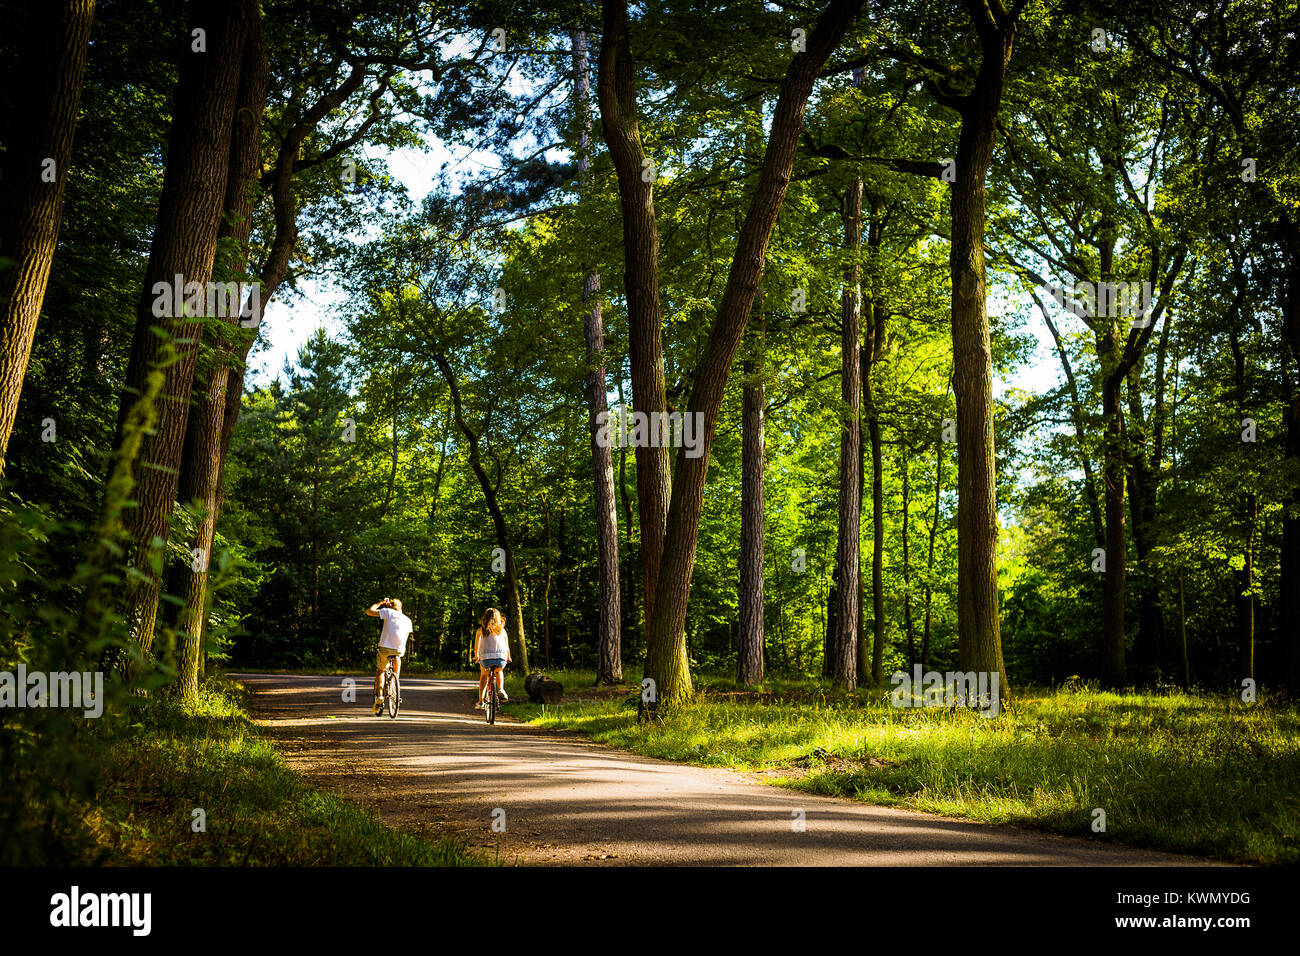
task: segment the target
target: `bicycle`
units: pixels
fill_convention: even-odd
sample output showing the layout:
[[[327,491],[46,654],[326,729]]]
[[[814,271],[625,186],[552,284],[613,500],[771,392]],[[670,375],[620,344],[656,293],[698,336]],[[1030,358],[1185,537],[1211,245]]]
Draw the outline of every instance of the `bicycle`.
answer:
[[[382,686],[381,710],[387,712],[389,717],[395,719],[401,703],[400,690],[400,680],[394,668],[394,662],[399,655],[387,655],[387,665],[383,673]]]
[[[497,680],[497,675],[502,669],[498,667],[488,668],[488,681],[483,701],[487,724],[494,724],[500,704]]]

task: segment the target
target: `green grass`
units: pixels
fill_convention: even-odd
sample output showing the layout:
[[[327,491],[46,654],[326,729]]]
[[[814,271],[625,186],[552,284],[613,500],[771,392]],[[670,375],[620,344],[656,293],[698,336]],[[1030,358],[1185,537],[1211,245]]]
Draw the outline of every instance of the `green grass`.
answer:
[[[102,750],[104,784],[93,803],[86,806],[84,820],[94,839],[95,850],[82,862],[127,865],[268,865],[275,866],[348,865],[448,866],[486,863],[453,839],[432,842],[386,827],[371,813],[332,794],[314,789],[288,768],[283,758],[250,721],[236,686],[209,682],[197,707],[185,709],[159,700],[139,705],[134,720],[102,734],[92,745]],[[194,832],[195,808],[205,811],[206,832]]]
[[[726,698],[734,686],[729,680],[697,678],[697,698],[658,724],[636,724],[633,684],[611,697],[548,708],[513,702],[508,712],[545,726],[577,731],[599,742],[645,755],[699,765],[765,771],[769,782],[822,794],[846,796],[874,803],[1230,860],[1271,864],[1300,863],[1300,715],[1295,706],[1268,699],[1249,706],[1234,698],[1197,694],[1114,694],[1083,687],[1050,691],[1022,689],[1004,714],[991,719],[966,711],[892,708],[885,692],[837,693],[815,680],[766,684],[761,697]],[[591,672],[551,672],[570,692],[591,687]],[[1106,811],[1106,832],[1092,832],[1095,807]],[[510,696],[524,699],[521,678],[507,684]]]

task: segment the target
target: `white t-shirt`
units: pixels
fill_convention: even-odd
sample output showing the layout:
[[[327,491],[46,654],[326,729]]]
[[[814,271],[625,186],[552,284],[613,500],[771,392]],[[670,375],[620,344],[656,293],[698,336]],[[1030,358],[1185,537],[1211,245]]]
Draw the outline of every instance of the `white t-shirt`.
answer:
[[[485,630],[479,640],[479,646],[478,653],[479,659],[507,659],[509,655],[507,634],[504,629],[494,633]]]
[[[383,621],[383,627],[379,641],[379,647],[394,649],[400,654],[404,653],[405,644],[413,626],[411,620],[402,612],[392,608],[379,608],[378,613]]]

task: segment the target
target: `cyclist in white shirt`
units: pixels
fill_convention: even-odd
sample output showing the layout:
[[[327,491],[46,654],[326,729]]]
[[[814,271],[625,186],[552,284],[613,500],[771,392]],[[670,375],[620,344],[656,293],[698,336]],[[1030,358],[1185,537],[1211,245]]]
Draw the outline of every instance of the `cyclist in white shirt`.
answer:
[[[372,710],[376,716],[381,712],[382,676],[387,664],[388,655],[396,655],[394,662],[394,672],[400,674],[401,658],[404,652],[407,640],[413,626],[411,620],[402,611],[402,603],[399,599],[385,598],[367,609],[366,615],[383,619],[383,625],[377,649],[377,669],[374,686],[375,697]]]

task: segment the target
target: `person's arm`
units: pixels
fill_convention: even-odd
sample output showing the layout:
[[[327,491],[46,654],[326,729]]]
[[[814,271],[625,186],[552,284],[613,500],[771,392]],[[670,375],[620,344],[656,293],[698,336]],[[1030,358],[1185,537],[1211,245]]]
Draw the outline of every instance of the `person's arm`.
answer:
[[[382,605],[386,604],[388,599],[386,598],[375,603],[367,609],[365,613],[369,616],[376,617],[381,617],[380,610]]]
[[[482,635],[482,630],[476,632],[473,642],[473,652],[472,661],[479,661],[479,647]]]

